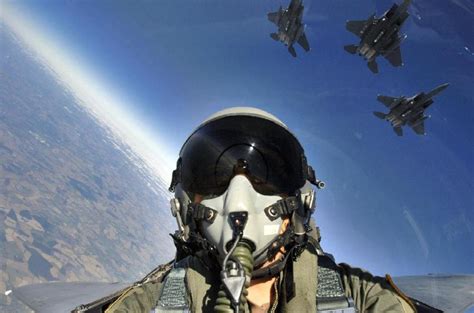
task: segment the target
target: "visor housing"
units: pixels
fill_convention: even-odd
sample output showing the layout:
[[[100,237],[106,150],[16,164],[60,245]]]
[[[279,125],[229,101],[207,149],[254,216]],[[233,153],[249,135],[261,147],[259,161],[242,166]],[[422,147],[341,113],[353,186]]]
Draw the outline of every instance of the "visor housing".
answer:
[[[225,117],[208,122],[196,130],[187,140],[180,151],[180,157],[178,161],[177,178],[185,191],[202,195],[206,197],[220,196],[227,188],[231,179],[237,174],[243,174],[248,177],[256,191],[264,195],[292,195],[303,186],[307,178],[308,168],[303,148],[293,134],[280,125],[268,120],[253,116],[236,116]]]

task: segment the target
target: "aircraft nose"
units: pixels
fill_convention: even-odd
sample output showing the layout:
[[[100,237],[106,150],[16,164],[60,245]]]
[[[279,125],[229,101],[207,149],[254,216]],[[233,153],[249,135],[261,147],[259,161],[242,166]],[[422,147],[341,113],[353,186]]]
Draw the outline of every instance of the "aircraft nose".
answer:
[[[439,88],[441,89],[439,90],[443,90],[446,89],[449,85],[449,83],[444,83],[446,84],[442,84]]]

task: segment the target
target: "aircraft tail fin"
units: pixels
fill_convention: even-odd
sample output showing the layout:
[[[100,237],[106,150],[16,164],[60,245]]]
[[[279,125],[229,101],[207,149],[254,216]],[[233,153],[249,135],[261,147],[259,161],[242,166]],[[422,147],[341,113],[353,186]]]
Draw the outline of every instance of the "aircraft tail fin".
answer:
[[[373,114],[377,117],[381,119],[385,119],[387,115],[385,113],[374,111]]]
[[[372,60],[367,63],[367,64],[370,70],[374,73],[378,73],[378,66],[375,60]]]
[[[297,41],[301,46],[307,53],[310,49],[310,47],[306,37],[305,33],[302,33],[302,34]]]
[[[288,47],[288,50],[290,54],[294,57],[298,56],[296,54],[296,53],[295,49],[293,45],[292,45]]]
[[[403,131],[401,127],[399,126],[397,126],[393,128],[394,132],[399,136],[402,136],[403,135]]]
[[[423,120],[417,124],[413,126],[412,127],[413,131],[414,130],[416,134],[421,135],[426,135],[425,128]]]
[[[356,54],[358,47],[358,46],[351,44],[353,45],[348,45],[344,46],[344,48],[347,52],[352,54]]]

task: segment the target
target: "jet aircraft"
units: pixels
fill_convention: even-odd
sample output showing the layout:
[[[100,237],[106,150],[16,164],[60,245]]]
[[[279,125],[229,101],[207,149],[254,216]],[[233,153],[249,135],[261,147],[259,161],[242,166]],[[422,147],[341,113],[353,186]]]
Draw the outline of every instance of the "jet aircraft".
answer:
[[[411,0],[403,0],[403,4],[399,5],[395,4],[386,12],[380,18],[376,18],[374,13],[366,20],[357,20],[347,21],[346,25],[346,29],[360,38],[360,45],[346,45],[343,49],[352,54],[358,54],[362,56],[367,60],[369,69],[374,73],[378,73],[378,66],[376,62],[376,57],[381,55],[387,59],[395,68],[403,65],[400,46],[406,35],[400,35],[399,31],[402,25],[409,15],[407,11]]]
[[[424,92],[419,93],[413,97],[407,98],[403,96],[399,98],[381,95],[376,98],[391,110],[387,113],[377,112],[373,112],[376,117],[389,121],[393,127],[395,133],[399,136],[403,136],[402,126],[406,124],[412,128],[417,135],[425,135],[424,121],[430,117],[428,114],[428,116],[424,115],[424,111],[434,102],[432,98],[439,93],[448,87],[448,82],[435,88],[431,91],[425,94]]]
[[[283,42],[288,48],[288,50],[293,57],[297,57],[294,45],[296,41],[307,53],[310,49],[305,33],[305,26],[302,22],[302,19],[304,7],[301,0],[291,0],[290,5],[285,10],[281,6],[277,12],[268,13],[268,19],[278,26],[278,32],[269,34],[273,40]]]

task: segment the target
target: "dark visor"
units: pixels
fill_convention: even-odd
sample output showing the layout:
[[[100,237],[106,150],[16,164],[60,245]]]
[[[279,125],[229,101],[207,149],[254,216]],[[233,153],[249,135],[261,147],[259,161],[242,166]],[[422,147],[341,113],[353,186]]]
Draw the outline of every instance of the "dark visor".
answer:
[[[222,194],[227,188],[231,179],[237,174],[243,174],[248,177],[256,191],[265,195],[292,194],[304,185],[306,179],[307,167],[304,151],[298,141],[291,133],[281,126],[271,121],[251,116],[230,116],[209,122],[194,132],[188,139],[181,150],[176,173],[176,180],[181,183],[184,190],[190,192],[208,196]]]

